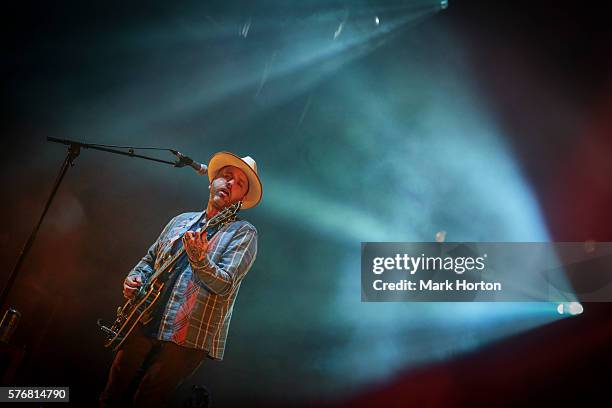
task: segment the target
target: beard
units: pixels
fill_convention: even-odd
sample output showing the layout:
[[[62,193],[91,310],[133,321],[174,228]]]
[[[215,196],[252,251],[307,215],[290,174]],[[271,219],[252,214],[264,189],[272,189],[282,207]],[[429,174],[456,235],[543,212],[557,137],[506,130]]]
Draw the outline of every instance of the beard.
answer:
[[[212,197],[212,201],[213,207],[214,207],[218,210],[222,210],[223,209],[231,204],[229,197],[225,197],[221,196],[217,191]]]

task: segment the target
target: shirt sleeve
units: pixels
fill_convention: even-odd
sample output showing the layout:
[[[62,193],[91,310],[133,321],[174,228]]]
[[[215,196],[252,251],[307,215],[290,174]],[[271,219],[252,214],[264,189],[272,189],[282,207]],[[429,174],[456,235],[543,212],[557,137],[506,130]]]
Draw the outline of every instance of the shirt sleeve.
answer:
[[[143,281],[145,281],[152,275],[154,267],[159,246],[164,237],[174,222],[176,216],[168,223],[162,231],[157,239],[150,247],[147,252],[144,256],[128,274],[127,277],[136,276],[140,276]]]
[[[251,224],[246,224],[237,230],[228,246],[225,250],[218,263],[212,262],[208,254],[202,261],[196,262],[189,261],[197,281],[207,289],[218,295],[225,296],[233,292],[237,286],[249,270],[255,259],[257,251],[257,231]]]

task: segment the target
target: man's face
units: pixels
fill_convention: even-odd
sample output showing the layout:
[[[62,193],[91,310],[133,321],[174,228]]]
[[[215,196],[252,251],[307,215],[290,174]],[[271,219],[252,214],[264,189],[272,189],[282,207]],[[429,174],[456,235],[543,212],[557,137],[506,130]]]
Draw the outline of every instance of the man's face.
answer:
[[[214,207],[221,209],[226,207],[242,199],[249,190],[248,179],[245,173],[239,168],[232,166],[227,166],[222,168],[211,182],[210,191],[210,198],[213,202]]]

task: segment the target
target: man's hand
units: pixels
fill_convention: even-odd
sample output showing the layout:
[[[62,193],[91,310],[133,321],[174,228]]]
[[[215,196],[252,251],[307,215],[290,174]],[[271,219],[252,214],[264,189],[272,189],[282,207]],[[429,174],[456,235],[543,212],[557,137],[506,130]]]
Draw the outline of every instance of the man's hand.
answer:
[[[182,240],[184,247],[189,259],[193,262],[200,262],[204,260],[206,256],[208,249],[208,241],[206,236],[206,232],[207,231],[203,230],[199,232],[193,232],[189,231],[184,234]]]
[[[137,275],[133,276],[129,276],[124,280],[123,289],[123,294],[126,299],[132,299],[135,295],[139,287],[142,286],[142,281],[140,276]]]

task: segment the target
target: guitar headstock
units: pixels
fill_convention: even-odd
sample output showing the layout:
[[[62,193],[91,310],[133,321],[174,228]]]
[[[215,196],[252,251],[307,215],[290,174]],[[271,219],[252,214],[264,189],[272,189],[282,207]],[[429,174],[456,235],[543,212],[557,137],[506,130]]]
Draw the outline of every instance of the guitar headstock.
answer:
[[[236,219],[237,215],[236,215],[240,209],[243,201],[239,201],[225,208],[209,220],[206,224],[205,229],[211,226],[222,225],[228,222],[232,222]]]

